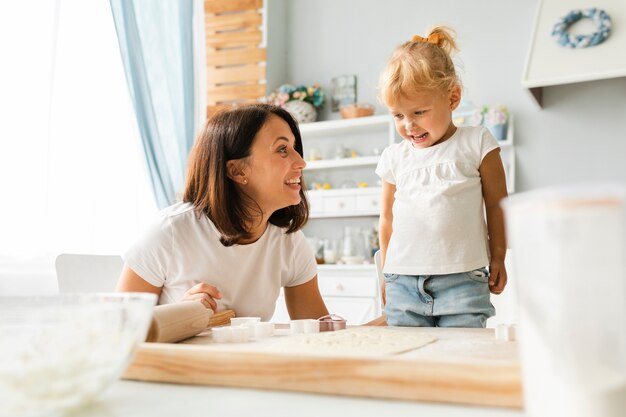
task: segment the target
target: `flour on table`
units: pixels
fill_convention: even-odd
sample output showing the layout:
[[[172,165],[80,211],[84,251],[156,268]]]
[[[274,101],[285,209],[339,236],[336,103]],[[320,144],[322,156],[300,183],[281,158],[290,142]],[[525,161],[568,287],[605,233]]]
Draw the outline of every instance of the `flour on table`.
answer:
[[[278,340],[273,344],[273,348],[281,348],[281,351],[287,352],[313,354],[317,353],[322,354],[355,355],[389,355],[417,349],[438,339],[430,334],[398,330],[382,327],[357,327],[339,331],[299,335]]]

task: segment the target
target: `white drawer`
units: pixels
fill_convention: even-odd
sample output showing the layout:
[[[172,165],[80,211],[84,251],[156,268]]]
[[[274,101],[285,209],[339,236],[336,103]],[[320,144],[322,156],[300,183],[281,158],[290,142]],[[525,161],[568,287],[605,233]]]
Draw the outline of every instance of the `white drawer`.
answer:
[[[313,215],[318,214],[322,214],[324,209],[324,198],[319,196],[309,196],[308,201],[309,199],[310,213],[311,214]]]
[[[377,194],[373,194],[369,195],[360,195],[356,197],[356,210],[360,212],[364,212],[379,211],[380,207],[380,196]]]
[[[329,196],[324,198],[323,209],[324,213],[350,213],[354,211],[356,204],[356,200],[354,196]]]
[[[318,278],[318,283],[322,297],[332,296],[351,297],[377,297],[377,278],[374,274],[372,277],[366,276],[351,277],[329,276],[324,277],[321,274]]]

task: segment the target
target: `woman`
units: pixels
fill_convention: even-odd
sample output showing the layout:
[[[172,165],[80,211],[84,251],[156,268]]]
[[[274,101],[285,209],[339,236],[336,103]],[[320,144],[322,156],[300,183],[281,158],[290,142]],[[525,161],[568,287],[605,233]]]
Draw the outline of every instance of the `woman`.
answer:
[[[212,310],[233,309],[238,316],[260,316],[264,321],[271,318],[281,286],[291,319],[316,318],[329,314],[318,290],[315,257],[301,230],[308,218],[308,204],[303,191],[302,171],[305,166],[302,143],[297,124],[288,112],[276,106],[259,104],[219,113],[208,121],[191,151],[183,200],[163,210],[156,224],[126,253],[124,269],[117,286],[117,291],[138,291],[158,294],[160,304],[196,299]]]

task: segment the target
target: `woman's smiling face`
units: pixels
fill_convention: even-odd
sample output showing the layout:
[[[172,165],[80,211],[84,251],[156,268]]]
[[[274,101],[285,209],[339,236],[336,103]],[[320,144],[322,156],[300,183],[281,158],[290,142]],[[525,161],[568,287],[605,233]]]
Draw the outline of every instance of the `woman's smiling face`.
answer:
[[[295,138],[288,124],[280,117],[274,115],[268,118],[266,122],[256,135],[252,144],[250,157],[246,158],[245,166],[243,170],[248,181],[243,188],[246,194],[259,204],[264,213],[271,213],[285,207],[299,204],[301,200],[300,196],[302,171],[306,164],[302,157],[295,148]]]

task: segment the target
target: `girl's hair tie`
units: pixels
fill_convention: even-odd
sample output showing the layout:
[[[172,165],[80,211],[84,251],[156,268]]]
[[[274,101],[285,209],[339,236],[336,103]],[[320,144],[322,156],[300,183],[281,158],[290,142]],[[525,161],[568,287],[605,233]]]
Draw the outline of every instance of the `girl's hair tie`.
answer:
[[[418,35],[413,36],[411,40],[413,42],[428,42],[436,45],[439,46],[439,43],[442,39],[440,35],[436,33],[434,33],[425,38]]]

